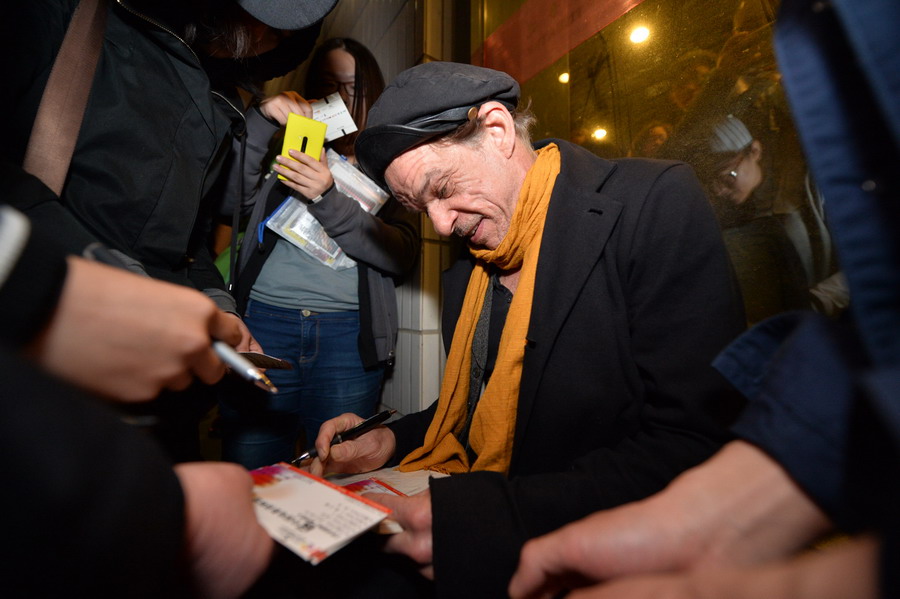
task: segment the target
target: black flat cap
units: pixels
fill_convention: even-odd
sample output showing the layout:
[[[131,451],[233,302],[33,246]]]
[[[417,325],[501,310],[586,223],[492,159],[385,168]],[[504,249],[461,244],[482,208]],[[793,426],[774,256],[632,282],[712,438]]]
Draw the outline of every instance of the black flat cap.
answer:
[[[237,0],[238,4],[253,17],[265,24],[277,29],[288,30],[296,30],[305,28],[320,21],[335,7],[337,0]]]
[[[384,173],[391,162],[402,153],[435,137],[454,130],[469,119],[469,111],[489,101],[496,101],[503,104],[511,111],[517,107],[520,91],[518,83],[506,73],[486,68],[451,62],[431,62],[415,66],[400,73],[382,93],[369,112],[366,128],[360,133],[355,143],[355,153],[362,170],[372,179],[384,186]]]

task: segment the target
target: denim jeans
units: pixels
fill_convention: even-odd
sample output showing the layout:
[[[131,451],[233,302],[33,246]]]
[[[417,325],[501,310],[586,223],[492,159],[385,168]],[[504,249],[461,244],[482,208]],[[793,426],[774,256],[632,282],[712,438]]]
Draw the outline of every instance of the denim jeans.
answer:
[[[345,412],[352,412],[364,417],[372,415],[378,405],[384,371],[383,367],[364,369],[358,351],[359,320],[358,312],[339,312],[304,315],[302,311],[277,307],[251,300],[243,319],[266,353],[286,360],[292,364],[293,370],[267,370],[266,374],[279,389],[278,393],[272,394],[250,390],[224,397],[219,405],[223,438],[223,459],[254,468],[292,459],[295,454],[295,446],[301,431],[305,431],[305,445],[312,445],[322,422]]]

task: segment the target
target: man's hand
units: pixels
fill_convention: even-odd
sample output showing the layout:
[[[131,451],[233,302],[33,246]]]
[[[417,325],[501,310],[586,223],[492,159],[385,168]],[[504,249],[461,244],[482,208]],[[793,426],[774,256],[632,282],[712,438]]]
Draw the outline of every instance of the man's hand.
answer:
[[[285,91],[278,94],[266,98],[261,101],[259,105],[260,112],[267,118],[275,121],[283,126],[287,123],[288,114],[292,112],[304,116],[308,118],[312,118],[312,109],[309,103],[299,93],[292,91]]]
[[[192,577],[200,596],[217,599],[239,597],[262,574],[274,553],[274,541],[257,522],[252,499],[252,480],[246,470],[235,464],[206,462],[178,464],[175,468],[185,495],[186,552]]]
[[[878,579],[878,543],[872,538],[862,537],[822,550],[812,551],[797,557],[760,566],[737,568],[704,568],[682,573],[644,576],[618,579],[610,583],[579,590],[565,595],[570,599],[844,599],[875,599],[879,598]],[[529,597],[554,597],[550,594],[536,594]]]
[[[369,498],[391,509],[393,513],[390,518],[396,521],[403,528],[402,532],[391,535],[385,545],[385,552],[402,554],[409,557],[421,566],[420,573],[428,579],[433,579],[433,570],[432,515],[430,495],[430,491],[427,490],[412,496],[404,497],[386,494],[369,494]]]
[[[575,581],[597,582],[620,576],[654,572],[669,572],[711,565],[743,565],[791,555],[828,530],[831,525],[824,515],[796,485],[779,465],[756,447],[740,441],[729,444],[707,462],[684,473],[663,491],[645,500],[597,513],[542,537],[529,541],[523,548],[518,569],[510,582],[510,595],[514,597],[538,597],[567,588]]]
[[[235,346],[241,339],[239,320],[219,310],[211,300],[198,291],[136,275],[120,269],[70,256],[68,273],[57,309],[46,329],[28,348],[28,354],[47,370],[75,385],[101,396],[126,401],[150,400],[163,389],[178,390],[186,388],[196,377],[209,384],[219,381],[225,371],[225,366],[210,347],[213,337]]]
[[[345,413],[323,423],[314,443],[319,456],[310,463],[309,472],[320,476],[324,473],[354,473],[367,472],[381,467],[393,456],[396,446],[396,442],[393,432],[385,426],[380,426],[355,439],[332,446],[331,441],[337,433],[345,431],[362,422],[363,418],[351,413]]]

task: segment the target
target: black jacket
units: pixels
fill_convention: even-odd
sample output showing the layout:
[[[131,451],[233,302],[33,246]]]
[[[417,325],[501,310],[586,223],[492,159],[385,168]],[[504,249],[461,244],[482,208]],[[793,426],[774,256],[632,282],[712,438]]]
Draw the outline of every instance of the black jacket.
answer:
[[[0,528],[5,546],[0,566],[0,579],[8,583],[3,593],[10,597],[66,596],[81,597],[188,597],[194,595],[185,574],[183,494],[178,479],[163,452],[146,435],[122,423],[121,418],[96,398],[89,397],[58,381],[21,359],[21,348],[43,329],[58,301],[66,275],[65,257],[45,231],[20,229],[15,236],[7,227],[12,217],[0,201],[0,262],[9,267],[0,269],[0,449],[4,457],[0,473],[10,486],[0,502]],[[32,198],[53,193],[19,168],[1,164],[0,182],[10,197]]]
[[[68,252],[80,253],[87,244],[98,240],[140,262],[151,276],[200,289],[225,289],[206,244],[212,224],[211,190],[229,151],[232,125],[243,120],[239,112],[221,96],[211,92],[209,81],[196,54],[176,34],[180,27],[170,16],[178,14],[172,1],[110,0],[105,39],[62,198],[38,202],[9,201],[28,214],[35,226],[52,230],[58,243]],[[3,157],[20,165],[43,89],[77,0],[20,0],[0,27],[0,39],[7,66],[2,112],[11,122],[2,149]]]
[[[632,159],[609,162],[558,139],[563,164],[550,203],[540,253],[525,353],[509,477],[486,471],[431,480],[435,578],[438,597],[503,597],[524,542],[596,511],[646,497],[661,489],[678,474],[708,458],[727,438],[725,421],[738,410],[739,400],[709,364],[719,351],[744,328],[744,318],[738,289],[713,213],[691,169],[681,163]],[[472,263],[463,259],[445,273],[443,333],[448,344],[461,308]],[[399,458],[421,444],[435,406],[390,425],[397,436]]]

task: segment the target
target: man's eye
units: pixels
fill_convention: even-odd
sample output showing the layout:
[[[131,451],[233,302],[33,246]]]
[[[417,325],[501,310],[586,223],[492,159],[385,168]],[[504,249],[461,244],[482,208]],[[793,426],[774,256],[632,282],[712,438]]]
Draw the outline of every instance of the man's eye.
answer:
[[[443,185],[438,188],[436,196],[437,198],[442,199],[449,197],[449,190],[447,185]]]

